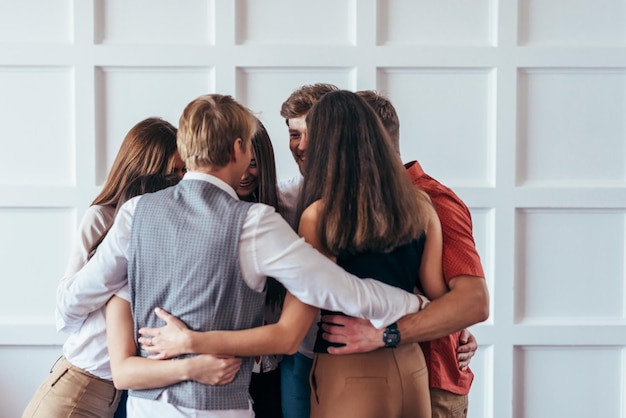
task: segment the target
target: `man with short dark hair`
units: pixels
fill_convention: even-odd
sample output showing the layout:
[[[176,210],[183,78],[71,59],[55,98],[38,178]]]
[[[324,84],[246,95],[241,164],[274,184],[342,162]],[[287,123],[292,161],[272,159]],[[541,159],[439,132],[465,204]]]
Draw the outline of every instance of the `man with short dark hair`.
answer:
[[[407,163],[407,172],[415,184],[429,194],[440,217],[444,234],[444,272],[450,291],[436,302],[436,309],[427,316],[409,315],[398,322],[402,342],[421,342],[429,368],[433,417],[456,417],[456,410],[467,411],[467,394],[474,376],[467,366],[478,346],[472,334],[462,329],[486,319],[488,315],[488,296],[482,268],[472,235],[471,217],[465,205],[451,190],[424,174],[418,162]],[[282,213],[293,227],[297,228],[296,209],[301,185],[308,140],[305,118],[309,110],[328,92],[338,90],[335,85],[320,83],[304,86],[294,91],[282,105],[281,111],[289,130],[289,147],[302,175],[279,183],[283,207]],[[283,413],[284,418],[297,418],[310,415],[310,388],[308,379],[312,364],[313,350],[317,328],[313,326],[296,355],[283,357],[281,364],[281,378]],[[383,333],[387,330],[377,330],[365,321],[342,316],[325,318],[329,322],[344,325],[332,327],[327,323],[323,325],[332,342],[346,343],[346,347],[329,349],[333,353],[351,353],[371,351],[383,346]],[[395,109],[389,100],[373,91],[356,92],[375,109],[399,156],[399,120]],[[453,377],[460,379],[458,385],[450,384]]]

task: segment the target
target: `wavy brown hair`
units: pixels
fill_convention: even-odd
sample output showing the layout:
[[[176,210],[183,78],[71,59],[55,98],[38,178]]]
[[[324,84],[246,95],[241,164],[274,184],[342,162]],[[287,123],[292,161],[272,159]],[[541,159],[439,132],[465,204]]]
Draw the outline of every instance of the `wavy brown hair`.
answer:
[[[177,129],[168,122],[158,118],[147,118],[133,126],[127,134],[121,145],[102,190],[92,203],[92,205],[97,205],[117,207],[122,192],[127,185],[142,175],[155,174],[168,174],[172,171],[175,157],[177,152],[176,141]]]
[[[307,206],[320,199],[322,203],[318,220],[318,231],[321,245],[332,255],[353,254],[365,252],[387,252],[420,236],[425,231],[429,201],[426,195],[411,184],[399,157],[395,152],[379,119],[369,105],[354,93],[347,91],[328,92],[307,114],[309,141],[307,149],[306,170],[298,211],[300,215]]]
[[[397,154],[400,155],[399,133],[400,125],[399,118],[395,108],[389,99],[379,92],[372,90],[365,90],[361,91],[357,91],[356,94],[368,103],[379,117]]]
[[[332,91],[338,91],[339,89],[334,85],[326,83],[315,83],[317,84],[305,85],[294,91],[282,105],[280,113],[287,123],[288,125],[288,119],[295,118],[305,115],[324,95]]]

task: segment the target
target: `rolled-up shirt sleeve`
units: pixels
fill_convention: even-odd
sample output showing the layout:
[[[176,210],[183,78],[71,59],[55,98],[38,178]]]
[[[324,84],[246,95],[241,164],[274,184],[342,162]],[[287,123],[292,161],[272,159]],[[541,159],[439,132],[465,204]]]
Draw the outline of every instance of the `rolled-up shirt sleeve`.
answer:
[[[250,287],[256,290],[262,290],[266,276],[273,277],[284,285],[287,290],[304,303],[325,309],[342,312],[348,315],[368,319],[376,328],[381,328],[394,322],[407,314],[417,312],[420,308],[420,301],[415,295],[372,279],[362,279],[350,274],[320,253],[298,236],[274,209],[266,205],[255,204],[249,210],[241,232],[239,250],[239,256],[242,275]]]
[[[127,283],[128,249],[133,214],[139,197],[128,201],[120,210],[109,232],[89,262],[75,274],[62,280],[57,290],[56,325],[58,331],[73,332],[79,329],[89,313],[94,311],[105,305],[110,298]]]

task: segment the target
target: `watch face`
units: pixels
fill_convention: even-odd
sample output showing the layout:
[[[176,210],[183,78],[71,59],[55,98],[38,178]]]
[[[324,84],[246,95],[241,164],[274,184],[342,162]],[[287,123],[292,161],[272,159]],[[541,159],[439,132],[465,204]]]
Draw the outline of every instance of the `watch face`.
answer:
[[[389,329],[384,332],[383,337],[384,342],[386,347],[396,347],[400,341],[400,337],[399,333],[397,329]]]

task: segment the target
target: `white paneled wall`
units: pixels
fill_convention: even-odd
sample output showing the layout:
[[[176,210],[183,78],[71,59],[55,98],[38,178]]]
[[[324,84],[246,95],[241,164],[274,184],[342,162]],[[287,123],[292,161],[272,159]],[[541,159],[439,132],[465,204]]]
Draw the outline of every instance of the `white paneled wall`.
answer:
[[[0,182],[0,418],[16,418],[58,355],[64,338],[55,333],[53,323],[54,297],[80,217],[101,186],[124,135],[133,124],[148,116],[160,116],[176,124],[184,105],[202,93],[232,94],[259,114],[274,141],[280,178],[290,177],[298,171],[287,149],[287,131],[278,111],[293,89],[307,83],[330,82],[347,89],[377,89],[389,94],[401,117],[401,150],[406,161],[417,157],[428,172],[456,190],[472,209],[477,246],[482,257],[492,298],[490,320],[473,328],[481,346],[472,364],[476,377],[470,397],[470,418],[626,417],[626,290],[625,286],[626,214],[626,0],[292,0],[0,0],[0,164],[4,173]]]

